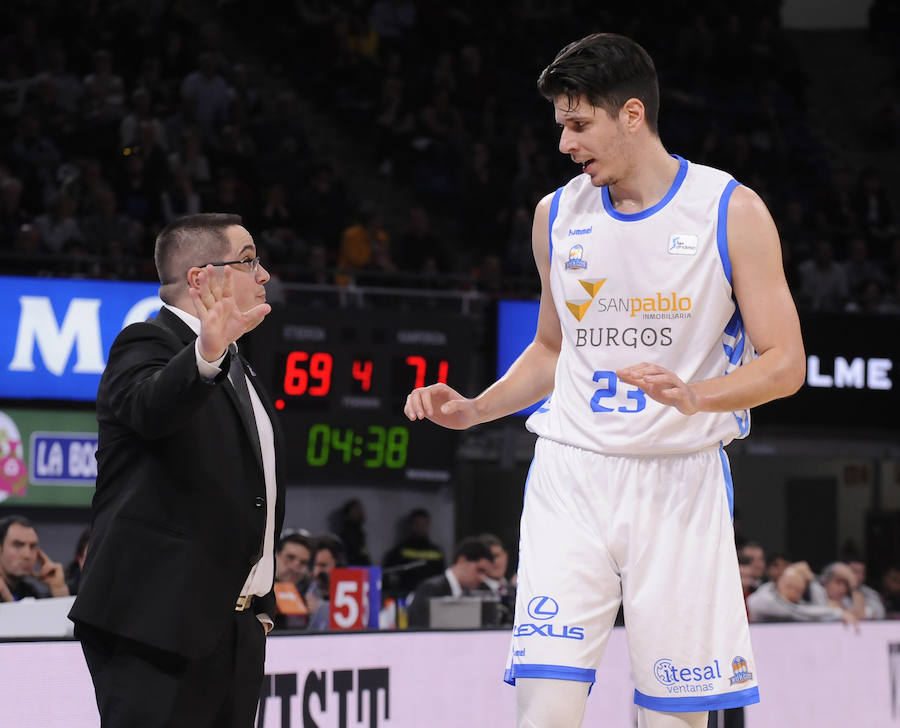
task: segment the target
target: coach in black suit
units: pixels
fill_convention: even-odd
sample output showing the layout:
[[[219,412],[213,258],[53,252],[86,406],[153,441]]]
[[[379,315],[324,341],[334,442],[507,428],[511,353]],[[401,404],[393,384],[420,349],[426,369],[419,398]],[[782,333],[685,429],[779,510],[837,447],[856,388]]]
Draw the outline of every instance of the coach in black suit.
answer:
[[[241,358],[232,343],[259,324],[272,308],[265,302],[266,270],[260,265],[253,239],[234,215],[207,214],[184,217],[167,226],[156,239],[155,257],[164,305],[156,319],[126,327],[115,340],[96,396],[99,432],[97,489],[93,501],[92,538],[77,598],[70,613],[94,683],[103,728],[251,727],[263,674],[266,635],[275,612],[273,595],[274,543],[283,521],[284,488],[279,459],[284,451],[274,413],[251,368]]]

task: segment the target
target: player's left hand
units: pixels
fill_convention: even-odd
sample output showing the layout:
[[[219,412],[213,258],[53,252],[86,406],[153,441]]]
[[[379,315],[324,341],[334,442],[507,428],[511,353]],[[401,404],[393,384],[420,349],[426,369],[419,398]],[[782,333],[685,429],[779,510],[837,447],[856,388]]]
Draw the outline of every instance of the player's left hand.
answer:
[[[675,407],[680,412],[685,415],[693,415],[699,410],[698,403],[698,397],[692,388],[671,371],[659,365],[644,362],[615,371],[620,380],[639,388],[648,396],[662,404]]]

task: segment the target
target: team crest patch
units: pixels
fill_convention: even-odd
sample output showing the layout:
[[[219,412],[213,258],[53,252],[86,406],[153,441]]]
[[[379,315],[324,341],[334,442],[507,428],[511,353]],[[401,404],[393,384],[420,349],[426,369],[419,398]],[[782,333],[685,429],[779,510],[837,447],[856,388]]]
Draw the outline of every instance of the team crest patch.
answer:
[[[698,247],[698,238],[696,235],[680,234],[674,234],[670,236],[667,251],[668,253],[674,255],[696,255]]]
[[[736,656],[732,661],[733,677],[729,678],[730,685],[733,685],[749,681],[753,678],[753,674],[749,670],[747,661],[742,656]]]
[[[570,248],[568,258],[565,264],[565,270],[572,270],[587,269],[587,263],[583,258],[584,250],[582,244],[575,244]]]

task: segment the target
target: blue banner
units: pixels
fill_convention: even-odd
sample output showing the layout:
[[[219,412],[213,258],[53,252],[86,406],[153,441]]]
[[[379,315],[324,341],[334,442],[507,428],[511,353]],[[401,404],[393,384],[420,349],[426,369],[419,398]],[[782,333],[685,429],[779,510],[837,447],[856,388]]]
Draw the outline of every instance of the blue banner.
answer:
[[[97,474],[96,454],[98,439],[97,433],[39,432],[33,432],[30,441],[29,482],[38,485],[79,485],[94,486]]]
[[[0,310],[5,311],[9,325],[3,325],[0,335],[0,398],[94,401],[111,345],[117,334],[128,324],[144,320],[156,314],[161,305],[157,283],[14,277],[0,277]]]
[[[497,378],[503,376],[512,364],[529,344],[533,341],[537,326],[539,307],[539,301],[499,300],[498,304],[497,349]],[[529,415],[537,409],[540,403],[537,403],[514,414],[525,416]]]

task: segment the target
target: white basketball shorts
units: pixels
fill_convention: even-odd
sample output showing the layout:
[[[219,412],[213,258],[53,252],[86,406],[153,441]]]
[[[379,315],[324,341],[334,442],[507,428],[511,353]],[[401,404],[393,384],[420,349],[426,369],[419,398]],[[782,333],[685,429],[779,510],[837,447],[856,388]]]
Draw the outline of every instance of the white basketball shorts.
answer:
[[[600,455],[539,437],[526,486],[521,527],[516,613],[506,681],[514,685],[517,678],[552,678],[593,682],[619,608],[623,604],[637,705],[663,712],[690,712],[722,709],[759,702],[756,673],[738,568],[731,517],[732,487],[729,464],[723,449],[713,448],[693,453],[650,457]]]

